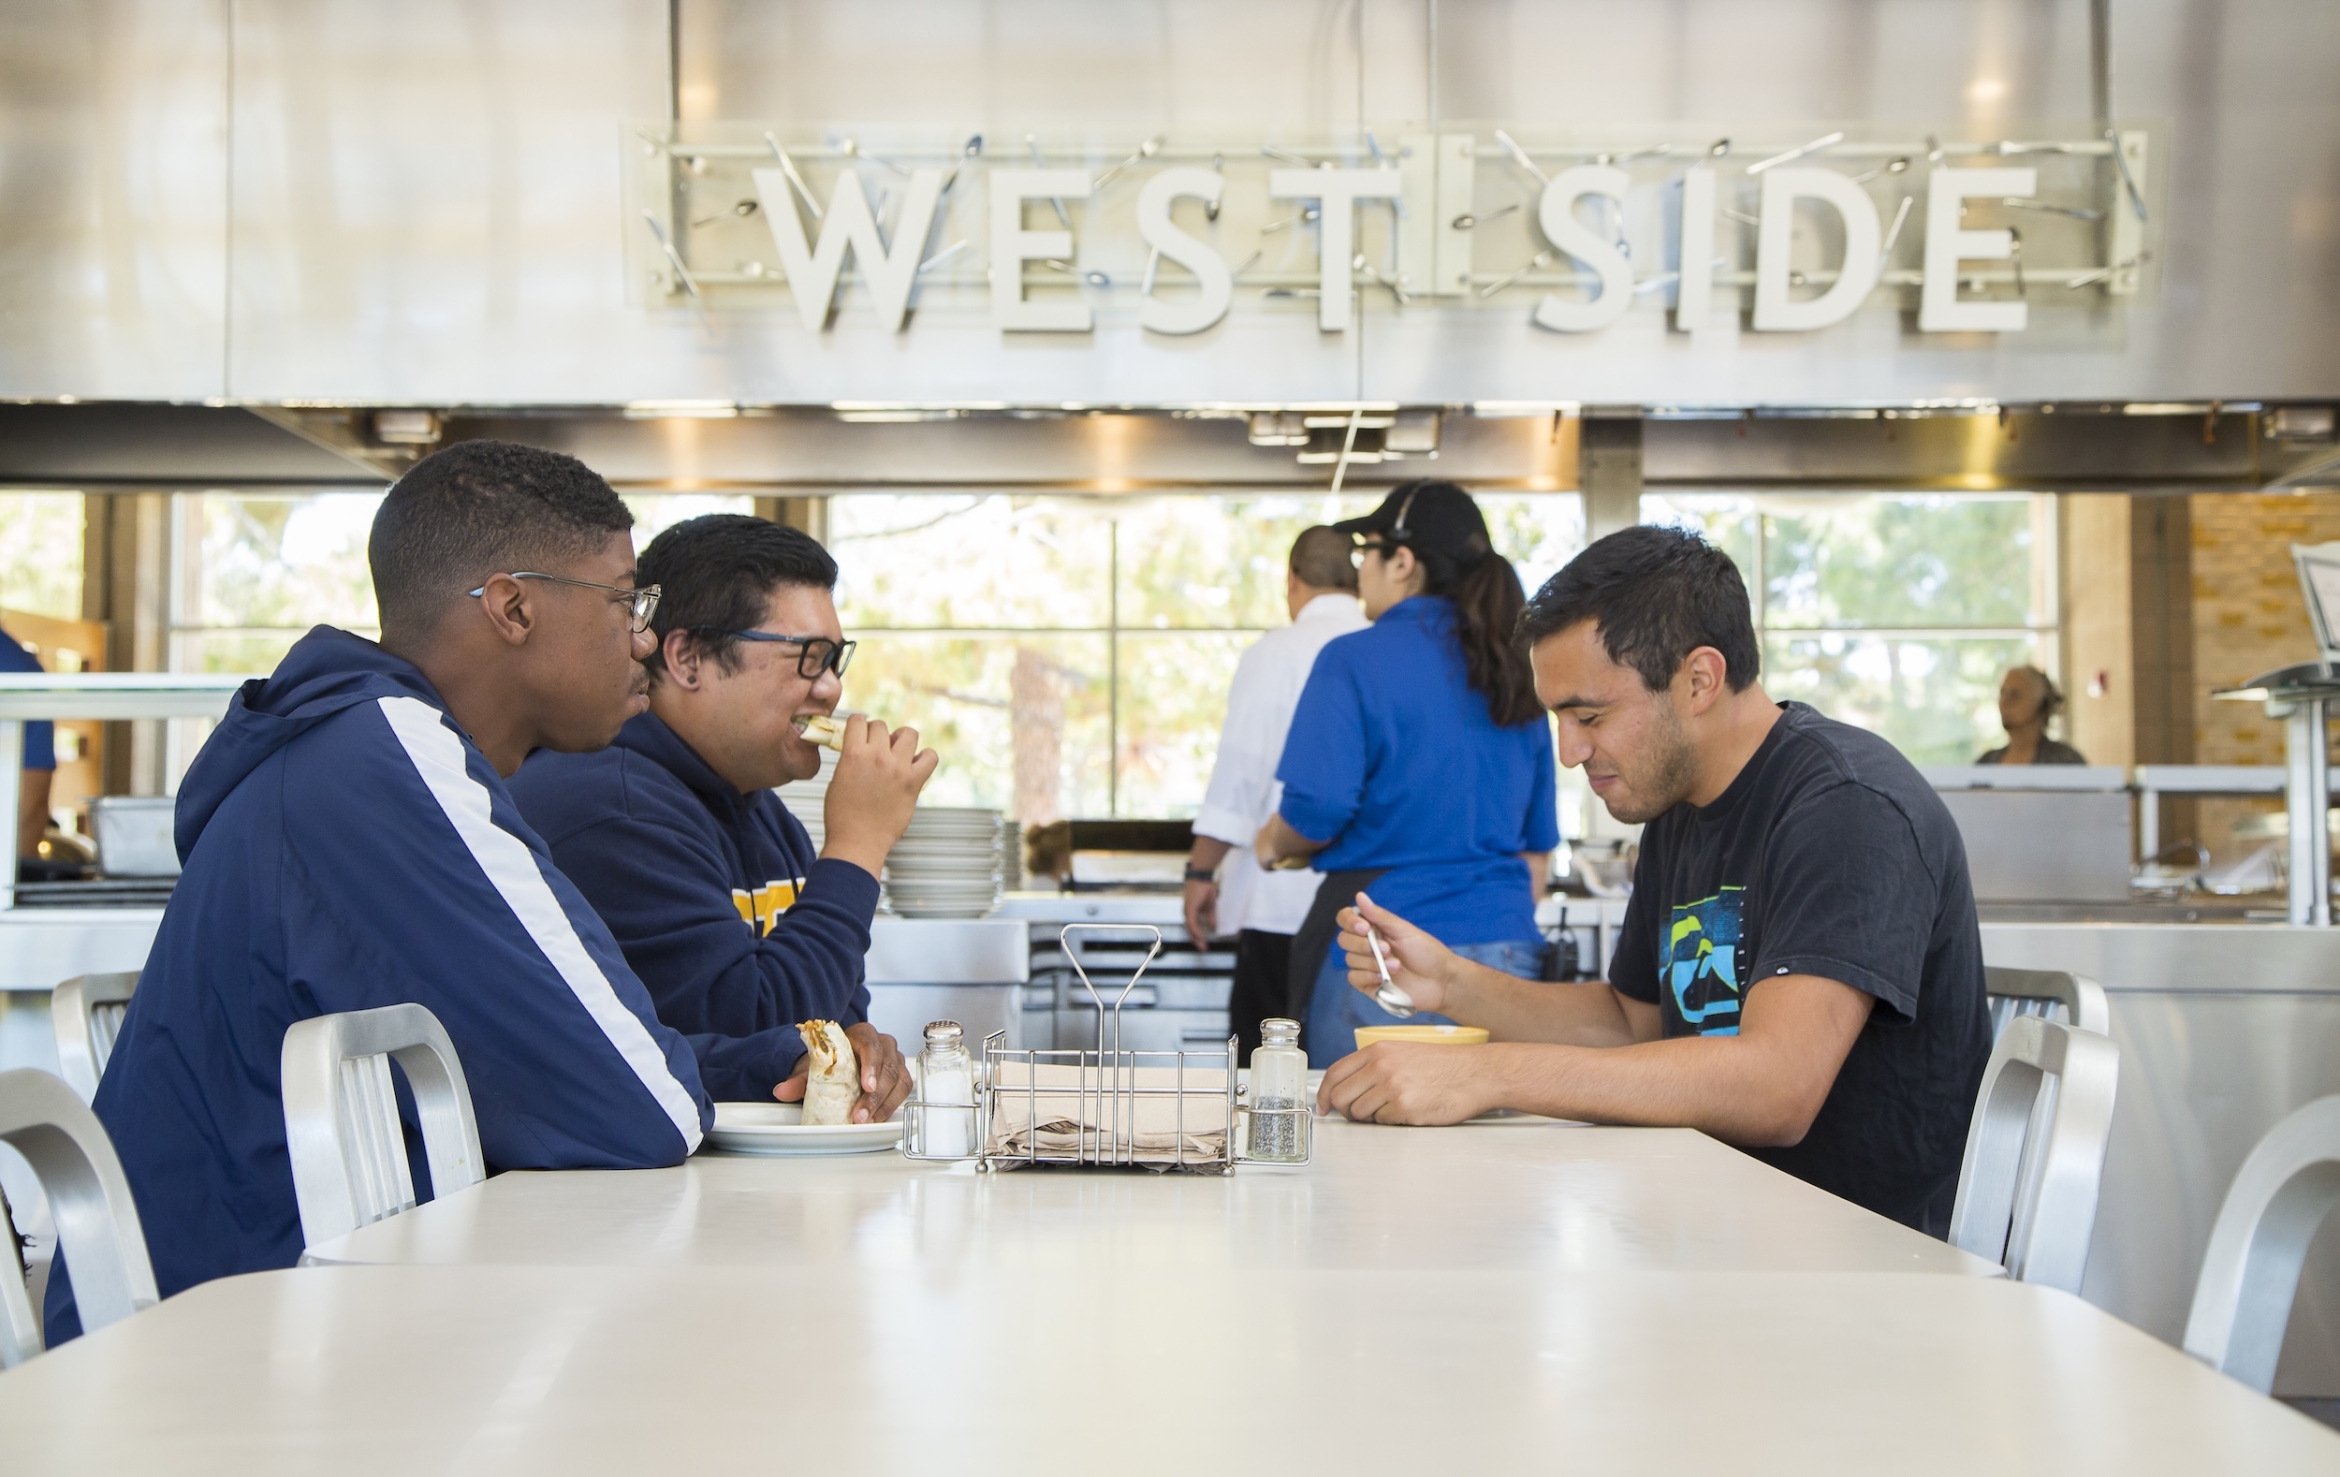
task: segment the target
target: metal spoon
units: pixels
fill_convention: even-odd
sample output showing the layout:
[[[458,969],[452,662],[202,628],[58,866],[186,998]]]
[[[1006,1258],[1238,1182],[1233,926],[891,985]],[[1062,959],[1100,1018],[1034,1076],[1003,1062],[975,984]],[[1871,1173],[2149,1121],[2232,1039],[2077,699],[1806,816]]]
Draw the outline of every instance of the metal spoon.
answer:
[[[1381,942],[1376,931],[1367,923],[1364,928],[1382,982],[1375,996],[1376,1003],[1392,1015],[1401,1019],[1412,1016],[1416,1011],[1412,998],[1394,983]]]

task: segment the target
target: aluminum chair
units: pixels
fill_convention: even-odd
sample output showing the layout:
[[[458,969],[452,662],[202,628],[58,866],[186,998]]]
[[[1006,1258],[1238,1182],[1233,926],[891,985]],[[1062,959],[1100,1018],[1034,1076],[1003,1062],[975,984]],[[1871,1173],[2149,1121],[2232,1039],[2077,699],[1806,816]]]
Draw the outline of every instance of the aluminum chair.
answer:
[[[2105,1036],[2111,1035],[2109,1003],[2105,991],[2095,980],[2065,972],[1986,966],[1986,994],[1989,999],[1995,1038],[2011,1019],[2026,1015],[2046,1015],[2046,1007],[2059,1003],[2064,1007],[2064,1023]]]
[[[1994,1048],[1971,1123],[1950,1229],[1952,1245],[2001,1263],[2012,1277],[2077,1293],[2085,1270],[2118,1080],[2119,1049],[2105,1036],[2032,1015],[2012,1020]],[[2052,1106],[2042,1115],[2033,1110],[2049,1092]]]
[[[434,1195],[441,1197],[484,1179],[479,1141],[467,1083],[452,1043],[434,1014],[419,1004],[408,1003],[371,1010],[327,1015],[296,1023],[286,1034],[281,1057],[281,1082],[288,1147],[305,1242],[310,1247],[415,1207],[415,1193],[389,1061],[395,1059],[404,1070],[418,1114]]]
[[[92,1332],[159,1301],[135,1203],[107,1134],[92,1112],[61,1079],[39,1070],[20,1069],[0,1074],[0,1138],[26,1158],[46,1195],[68,1265],[83,1329]],[[27,1291],[13,1235],[0,1235],[9,1245],[9,1262],[0,1268],[0,1368],[13,1367],[43,1349],[42,1333]]]
[[[140,977],[137,971],[76,976],[62,983],[52,992],[51,1017],[62,1077],[86,1103],[92,1102],[112,1053],[128,1006]]]
[[[2186,1352],[2265,1394],[2271,1387],[2307,1250],[2321,1222],[2340,1200],[2340,1095],[2319,1098],[2286,1117],[2265,1135],[2246,1158],[2226,1196],[2212,1231],[2182,1342]]]

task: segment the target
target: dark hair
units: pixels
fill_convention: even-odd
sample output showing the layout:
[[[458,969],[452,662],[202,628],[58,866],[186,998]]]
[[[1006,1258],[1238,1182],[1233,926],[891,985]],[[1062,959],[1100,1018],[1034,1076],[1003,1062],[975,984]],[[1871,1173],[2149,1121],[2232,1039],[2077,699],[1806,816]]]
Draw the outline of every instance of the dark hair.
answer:
[[[741,514],[709,514],[678,523],[661,532],[640,554],[638,580],[663,586],[663,593],[651,626],[661,644],[645,662],[654,682],[664,674],[664,639],[671,630],[687,631],[704,654],[728,672],[740,668],[739,641],[727,633],[754,628],[764,617],[769,596],[784,585],[834,589],[838,576],[837,564],[815,539],[799,529]]]
[[[1290,572],[1311,588],[1354,591],[1358,588],[1358,573],[1353,559],[1354,545],[1351,537],[1327,526],[1318,525],[1304,530],[1294,542],[1289,559]]]
[[[385,641],[426,641],[452,604],[494,574],[532,568],[552,572],[603,547],[610,535],[631,529],[634,516],[608,482],[580,461],[567,455],[508,442],[477,440],[450,445],[413,465],[386,494],[371,527],[367,552]]]
[[[2065,697],[2051,676],[2037,665],[2023,665],[2012,670],[2028,673],[2038,681],[2041,695],[2039,716],[2042,722],[2051,718],[2065,706]]]
[[[1596,541],[1547,581],[1528,604],[1518,624],[1521,644],[1528,647],[1590,619],[1611,661],[1636,669],[1648,691],[1664,691],[1693,649],[1714,647],[1725,659],[1727,683],[1733,692],[1745,690],[1760,673],[1760,657],[1746,588],[1733,561],[1698,534],[1680,528],[1643,525],[1627,528]]]
[[[1532,669],[1514,635],[1524,604],[1524,589],[1511,563],[1473,537],[1474,556],[1462,558],[1407,542],[1425,573],[1424,593],[1449,599],[1457,615],[1456,633],[1464,661],[1467,685],[1486,697],[1492,722],[1504,728],[1540,719],[1544,711],[1534,689]],[[1415,486],[1464,492],[1456,484],[1425,481]]]

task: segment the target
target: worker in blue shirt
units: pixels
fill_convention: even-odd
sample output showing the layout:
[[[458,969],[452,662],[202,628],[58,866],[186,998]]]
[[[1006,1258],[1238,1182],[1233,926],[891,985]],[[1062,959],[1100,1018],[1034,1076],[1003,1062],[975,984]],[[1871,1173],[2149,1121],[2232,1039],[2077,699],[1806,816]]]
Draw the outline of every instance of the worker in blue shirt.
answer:
[[[1373,626],[1325,645],[1304,688],[1276,775],[1285,787],[1278,812],[1259,833],[1255,848],[1266,866],[1308,861],[1328,877],[1315,910],[1295,938],[1291,977],[1312,1067],[1325,1067],[1354,1049],[1354,1029],[1398,1020],[1347,984],[1347,967],[1332,943],[1334,914],[1369,887],[1376,901],[1410,918],[1436,917],[1433,930],[1464,956],[1525,979],[1539,976],[1544,947],[1533,912],[1558,835],[1553,741],[1525,655],[1512,639],[1525,596],[1512,565],[1494,551],[1484,518],[1469,494],[1450,482],[1424,481],[1400,485],[1372,514],[1333,526],[1359,539],[1360,593]],[[1440,1023],[1444,1017],[1418,1013],[1412,1023]]]
[[[832,596],[838,566],[808,533],[756,517],[717,513],[665,529],[641,554],[640,578],[663,589],[651,631],[649,710],[628,721],[611,748],[591,753],[540,752],[510,782],[518,807],[612,932],[668,1027],[748,1038],[814,1018],[844,1023],[863,1079],[854,1121],[883,1121],[907,1095],[909,1080],[897,1043],[870,1025],[863,973],[884,859],[906,828],[937,755],[919,749],[917,731],[851,717],[825,799],[824,844],[818,852],[774,788],[819,773],[821,755],[797,725],[835,710],[854,643],[845,641]],[[751,1084],[749,1096],[796,1100],[803,1088],[802,1063],[771,1082]]]
[[[55,762],[52,722],[41,720],[24,723],[15,855],[20,859],[35,858],[48,821]],[[37,658],[8,634],[0,630],[0,673],[37,673],[43,670]]]

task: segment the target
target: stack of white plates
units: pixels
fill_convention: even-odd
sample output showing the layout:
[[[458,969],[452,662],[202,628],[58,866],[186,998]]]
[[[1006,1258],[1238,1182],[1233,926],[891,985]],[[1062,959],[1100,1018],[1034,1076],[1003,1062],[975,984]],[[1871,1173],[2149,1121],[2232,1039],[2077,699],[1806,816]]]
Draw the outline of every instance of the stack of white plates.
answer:
[[[1003,891],[1015,891],[1023,888],[1023,829],[1019,821],[1012,818],[1002,818],[1000,829],[1000,848]]]
[[[815,777],[786,785],[777,791],[786,807],[807,828],[815,857],[819,854],[825,840],[825,801],[827,789],[838,757],[833,751],[821,749],[821,770]]]
[[[998,903],[1001,886],[1001,816],[997,810],[919,806],[903,836],[888,855],[884,881],[888,905],[897,916],[916,918],[978,918],[987,915]]]

